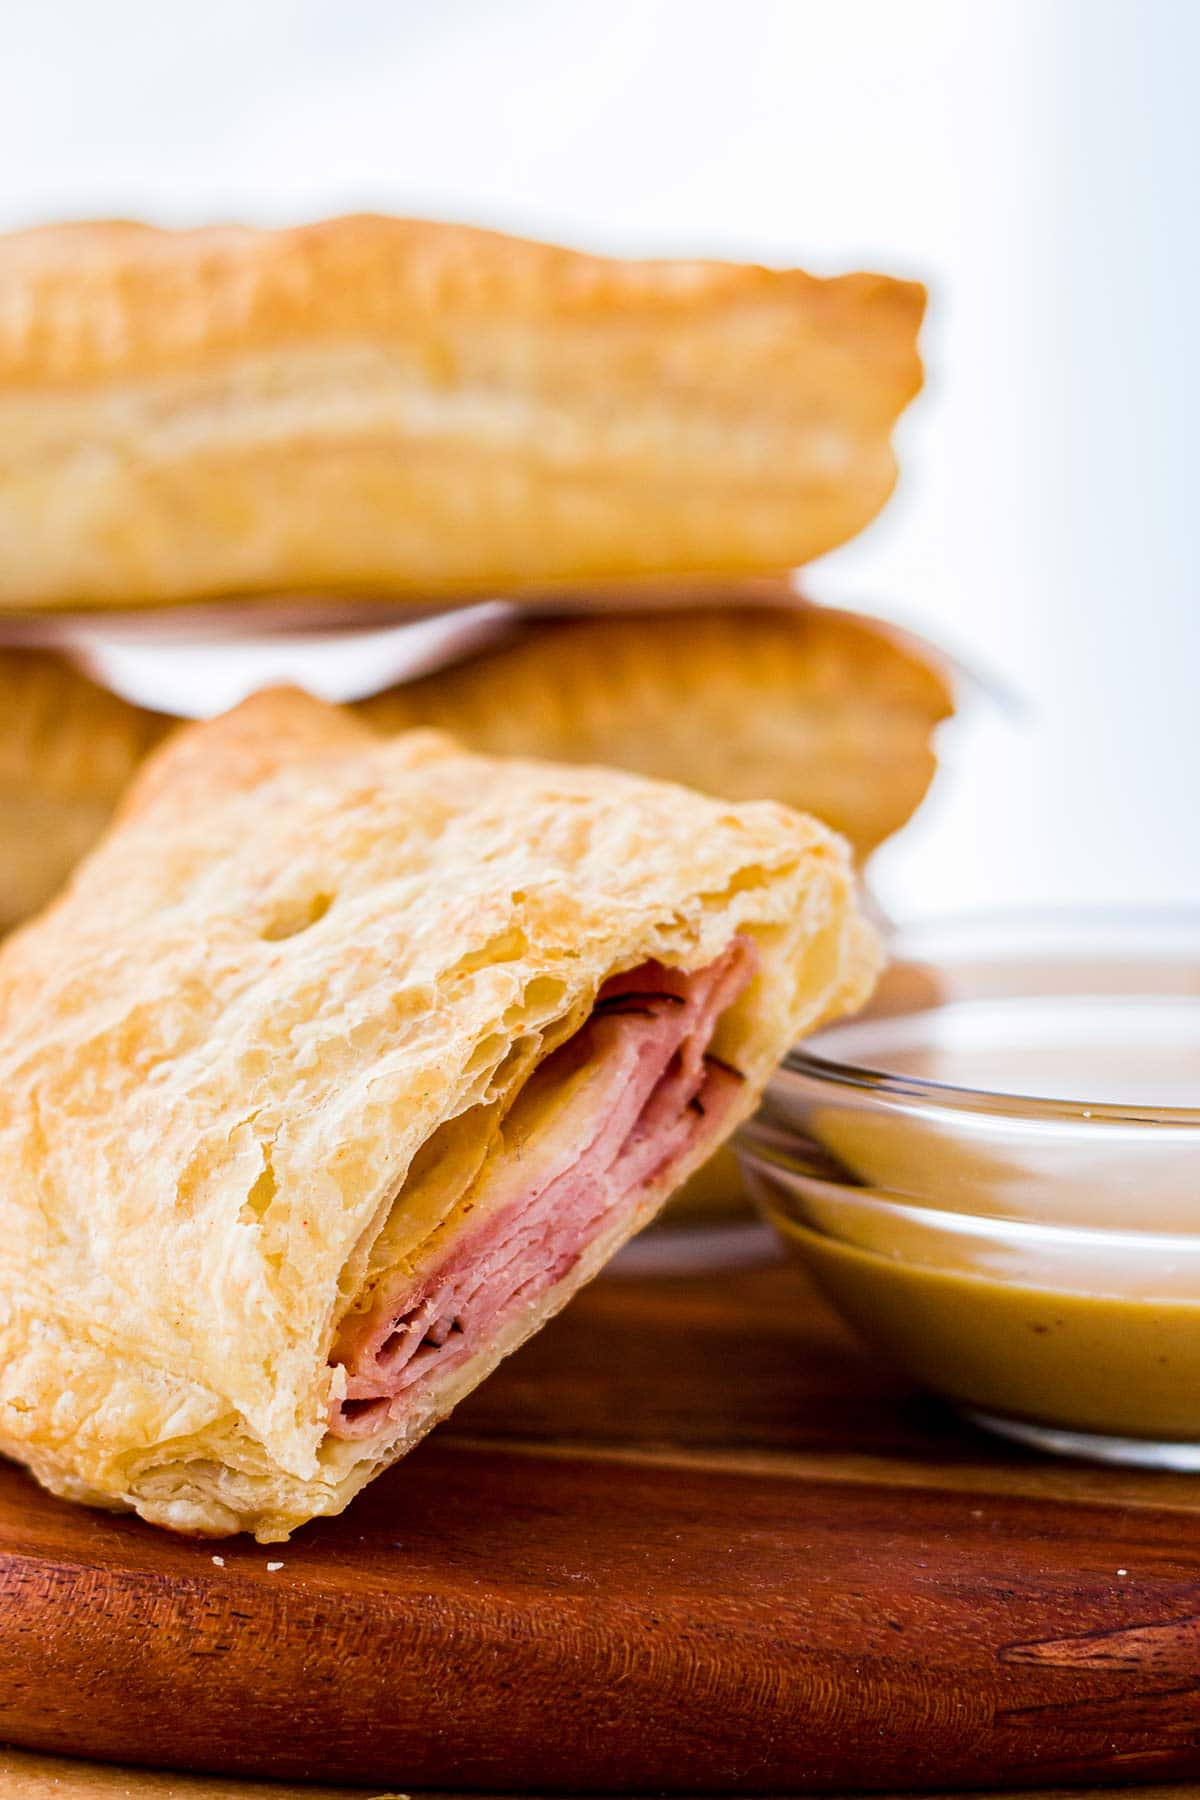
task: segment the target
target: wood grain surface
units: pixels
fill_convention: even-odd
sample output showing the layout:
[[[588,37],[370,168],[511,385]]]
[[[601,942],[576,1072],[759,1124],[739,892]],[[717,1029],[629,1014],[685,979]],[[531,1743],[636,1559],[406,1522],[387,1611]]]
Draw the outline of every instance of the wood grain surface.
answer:
[[[29,1748],[145,1765],[410,1790],[475,1788],[496,1793],[801,1793],[1183,1780],[1200,1775],[1200,1478],[1081,1468],[995,1447],[859,1351],[811,1293],[795,1266],[775,1263],[723,1272],[605,1277],[495,1376],[433,1438],[335,1520],[308,1527],[284,1547],[198,1543],[46,1498],[16,1469],[0,1466],[0,1738]]]

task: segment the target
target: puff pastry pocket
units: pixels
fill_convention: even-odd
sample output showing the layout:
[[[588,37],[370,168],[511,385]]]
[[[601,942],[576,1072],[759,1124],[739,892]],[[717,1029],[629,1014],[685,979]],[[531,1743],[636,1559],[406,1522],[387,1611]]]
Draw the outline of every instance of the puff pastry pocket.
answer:
[[[750,603],[733,589],[722,607],[631,615],[614,614],[535,621],[514,641],[363,703],[363,714],[381,730],[434,724],[452,731],[471,747],[494,753],[542,755],[574,762],[601,762],[688,784],[733,800],[769,797],[811,812],[848,837],[863,858],[908,819],[923,797],[936,767],[933,732],[954,706],[946,674],[930,652],[911,639],[859,615],[801,603],[763,606],[761,586]]]
[[[925,298],[919,285],[861,273],[821,281],[800,272],[711,262],[609,260],[464,227],[359,216],[283,231],[225,228],[173,233],[122,222],[47,228],[0,239],[0,606],[139,605],[222,594],[324,588],[420,596],[523,591],[597,579],[783,569],[808,560],[858,531],[883,505],[895,476],[890,430],[921,384],[916,338]]]
[[[171,726],[170,719],[136,708],[99,688],[59,657],[32,651],[0,651],[0,935],[48,900],[99,836],[135,768]]]
[[[337,1511],[570,1297],[753,1106],[770,1070],[797,1034],[860,1000],[874,977],[875,941],[856,910],[845,847],[816,823],[770,805],[731,807],[619,773],[472,757],[432,732],[383,741],[344,713],[281,691],[178,734],[145,765],[113,827],[60,900],[0,949],[0,1445],[55,1491],[188,1531],[282,1537],[307,1518]]]

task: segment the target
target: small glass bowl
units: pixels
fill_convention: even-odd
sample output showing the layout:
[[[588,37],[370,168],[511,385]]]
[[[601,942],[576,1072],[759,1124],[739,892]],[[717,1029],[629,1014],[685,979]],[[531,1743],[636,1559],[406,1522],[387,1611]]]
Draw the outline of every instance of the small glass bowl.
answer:
[[[814,1037],[789,1057],[738,1142],[751,1194],[827,1296],[860,1335],[979,1424],[1048,1451],[1145,1466],[1200,1471],[1200,914],[1151,912],[981,918],[907,932],[891,945],[893,960],[867,1013]]]

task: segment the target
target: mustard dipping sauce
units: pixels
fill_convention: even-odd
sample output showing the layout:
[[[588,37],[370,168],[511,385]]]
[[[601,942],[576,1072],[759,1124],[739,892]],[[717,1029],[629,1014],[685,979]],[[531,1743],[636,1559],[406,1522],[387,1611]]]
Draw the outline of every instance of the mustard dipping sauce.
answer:
[[[1200,1441],[1200,1301],[1132,1295],[1092,1294],[992,1280],[968,1269],[934,1268],[892,1260],[843,1245],[778,1218],[782,1233],[803,1256],[818,1286],[866,1341],[875,1345],[924,1385],[972,1407],[1058,1428],[1137,1438]]]
[[[839,1027],[818,1039],[819,1056],[792,1058],[742,1143],[754,1195],[821,1289],[858,1333],[927,1387],[998,1418],[1113,1438],[1196,1444],[1200,1463],[1200,982],[1194,994],[997,996]]]

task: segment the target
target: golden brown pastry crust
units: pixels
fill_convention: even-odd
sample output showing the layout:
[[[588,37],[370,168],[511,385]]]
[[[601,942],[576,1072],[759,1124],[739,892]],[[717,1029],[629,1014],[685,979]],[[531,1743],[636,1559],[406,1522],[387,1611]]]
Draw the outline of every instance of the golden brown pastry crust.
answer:
[[[26,650],[0,651],[0,934],[48,901],[100,834],[136,767],[174,722],[161,715],[143,711],[102,690],[58,656]]]
[[[778,570],[808,560],[859,530],[883,504],[895,478],[889,431],[921,383],[915,341],[925,298],[919,285],[861,273],[822,281],[799,272],[712,262],[617,261],[458,226],[363,215],[280,232],[231,227],[172,233],[123,222],[58,226],[0,237],[0,606],[144,605],[237,592],[329,588],[418,596],[535,589],[624,576]]]
[[[471,747],[492,754],[537,755],[570,762],[611,764],[737,800],[767,797],[814,814],[847,837],[863,857],[911,817],[936,770],[933,730],[954,708],[947,677],[929,651],[903,635],[864,617],[819,606],[738,604],[736,591],[725,608],[537,621],[517,639],[364,702],[361,710],[375,727],[388,731],[431,725],[449,730]]]
[[[746,1076],[733,1122],[746,1113],[793,1036],[863,998],[875,971],[875,940],[855,908],[847,852],[822,826],[772,805],[732,806],[614,772],[471,757],[434,732],[381,741],[351,716],[294,693],[278,691],[174,736],[145,766],[110,831],[57,902],[0,948],[0,1445],[56,1491],[187,1530],[283,1536],[308,1517],[339,1510],[366,1480],[405,1450],[604,1261],[666,1196],[652,1180],[637,1216],[619,1220],[542,1299],[429,1392],[422,1410],[371,1439],[338,1441],[326,1429],[343,1371],[329,1367],[330,1346],[372,1245],[405,1206],[404,1179],[416,1152],[452,1117],[485,1132],[538,1061],[579,1026],[604,979],[653,958],[683,969],[706,967],[737,933],[752,938],[760,960],[755,982],[721,1020],[713,1049]]]

